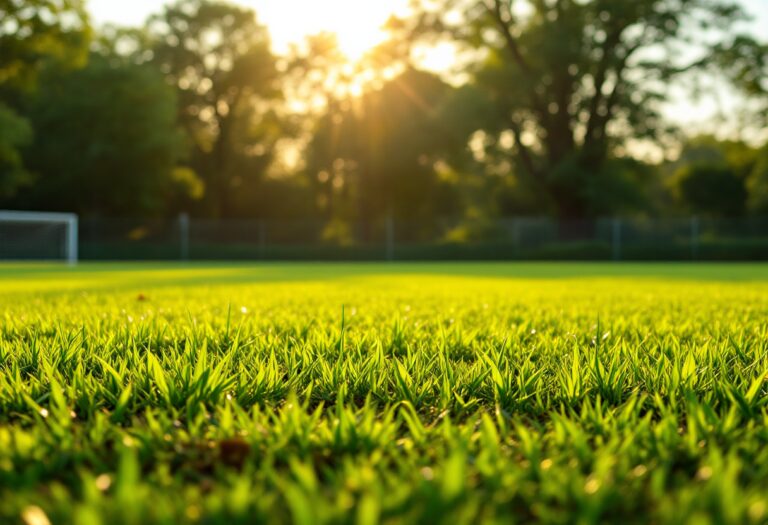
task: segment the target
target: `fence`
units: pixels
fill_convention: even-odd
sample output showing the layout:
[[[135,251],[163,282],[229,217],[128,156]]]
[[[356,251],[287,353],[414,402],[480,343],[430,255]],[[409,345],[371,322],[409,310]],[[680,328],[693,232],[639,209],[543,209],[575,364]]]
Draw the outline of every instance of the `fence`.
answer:
[[[312,220],[202,220],[182,216],[176,219],[162,220],[81,218],[79,222],[79,251],[81,260],[379,260],[615,260],[768,260],[768,218],[714,219],[685,218],[671,219],[609,219],[574,221],[524,217],[482,221],[469,221],[452,218],[425,221],[383,220],[378,222],[350,224]],[[61,259],[66,246],[64,230],[55,224],[36,226],[0,223],[0,259]]]
[[[193,219],[182,216],[176,220],[81,219],[80,224],[80,255],[85,260],[426,260],[768,260],[768,218],[716,219],[683,218],[677,219],[609,219],[574,221],[560,221],[549,218],[515,218],[470,222],[449,218],[430,221],[405,221],[390,219],[373,223],[346,224],[313,220],[235,220],[217,221]]]

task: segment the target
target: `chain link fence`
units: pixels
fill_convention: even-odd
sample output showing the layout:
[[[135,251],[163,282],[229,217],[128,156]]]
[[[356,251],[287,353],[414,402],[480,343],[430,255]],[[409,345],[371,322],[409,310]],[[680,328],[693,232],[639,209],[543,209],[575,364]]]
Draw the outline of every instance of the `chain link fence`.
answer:
[[[526,217],[479,221],[469,221],[453,218],[425,221],[407,221],[391,219],[370,223],[348,224],[334,221],[300,220],[203,220],[182,216],[173,220],[81,219],[79,232],[81,260],[367,260],[614,260],[768,260],[768,218],[714,219],[690,218],[655,219],[607,219],[572,221]]]

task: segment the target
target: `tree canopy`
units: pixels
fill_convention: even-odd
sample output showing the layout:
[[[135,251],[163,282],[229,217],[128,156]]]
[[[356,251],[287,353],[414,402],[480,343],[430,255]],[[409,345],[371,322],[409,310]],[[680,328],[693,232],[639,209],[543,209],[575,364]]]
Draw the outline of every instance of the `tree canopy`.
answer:
[[[359,99],[345,100],[333,106],[319,122],[309,149],[308,160],[314,183],[322,195],[322,207],[332,212],[335,205],[351,206],[358,218],[368,223],[392,213],[403,218],[413,218],[440,212],[441,202],[431,198],[441,188],[437,165],[442,155],[452,148],[461,148],[462,144],[444,124],[442,112],[452,89],[434,75],[409,69],[376,90],[367,93]]]
[[[220,0],[176,0],[162,7],[140,27],[91,29],[82,0],[0,1],[0,203],[6,207],[57,209],[100,215],[171,215],[184,211],[203,217],[289,217],[373,227],[391,216],[416,223],[457,216],[479,224],[483,218],[517,215],[551,215],[567,220],[628,214],[649,215],[692,213],[721,217],[768,212],[768,156],[766,146],[734,137],[695,137],[695,130],[679,130],[663,116],[672,91],[700,72],[725,78],[744,95],[751,122],[764,125],[768,107],[768,44],[742,31],[746,15],[735,0],[417,0],[408,16],[388,22],[390,39],[353,63],[343,55],[333,34],[314,35],[284,54],[275,53],[268,30],[251,8]],[[428,73],[417,58],[420,48],[448,42],[457,55],[454,69]]]
[[[235,195],[243,190],[243,186],[253,185],[273,160],[275,144],[283,132],[271,102],[281,97],[279,78],[267,30],[259,24],[252,10],[227,3],[202,0],[180,0],[152,18],[148,25],[153,55],[152,62],[177,89],[180,121],[192,143],[192,165],[206,183],[208,212],[216,216],[223,216],[234,213]]]
[[[601,208],[593,199],[605,197],[592,189],[591,180],[600,179],[610,158],[624,154],[632,143],[644,140],[658,141],[667,128],[660,115],[660,103],[666,99],[668,83],[692,68],[705,64],[715,48],[705,36],[726,31],[745,15],[736,2],[729,0],[601,0],[579,1],[431,0],[420,2],[421,15],[402,27],[414,36],[441,36],[460,43],[472,53],[471,68],[474,80],[496,110],[493,120],[482,125],[492,134],[507,132],[513,137],[516,165],[546,191],[561,216],[588,216]]]
[[[38,73],[45,63],[53,58],[65,63],[82,63],[85,59],[90,33],[88,21],[83,0],[1,0],[0,5],[0,88],[29,88],[34,82]]]
[[[23,164],[20,148],[31,142],[33,135],[32,127],[23,115],[19,114],[20,98],[34,89],[38,75],[44,66],[72,66],[84,63],[90,31],[84,5],[81,0],[1,0],[0,5],[0,198],[10,198],[21,188],[30,182],[30,177]]]
[[[104,57],[94,56],[84,69],[66,73],[51,71],[45,76],[40,89],[29,103],[28,117],[36,132],[36,139],[27,149],[25,157],[28,169],[36,175],[35,184],[19,196],[42,209],[57,210],[75,209],[87,214],[126,216],[133,214],[156,214],[161,212],[173,188],[173,174],[184,154],[184,138],[176,123],[176,100],[174,91],[167,86],[159,72],[147,66],[123,63],[117,66]]]

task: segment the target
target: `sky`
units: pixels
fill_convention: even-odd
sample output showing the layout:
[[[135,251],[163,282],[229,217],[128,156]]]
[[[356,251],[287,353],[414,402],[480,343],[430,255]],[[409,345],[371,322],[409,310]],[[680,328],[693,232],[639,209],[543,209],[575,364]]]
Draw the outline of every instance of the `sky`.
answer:
[[[241,4],[255,9],[261,22],[269,26],[277,51],[285,50],[290,43],[301,41],[304,36],[326,30],[338,32],[343,47],[352,48],[374,45],[384,37],[380,27],[390,15],[405,12],[409,0],[236,0]],[[165,2],[161,0],[89,0],[89,9],[96,23],[111,23],[133,26],[142,24],[149,14],[159,11]],[[745,8],[756,17],[752,25],[755,31],[762,29],[768,39],[768,0],[740,0]]]
[[[340,47],[353,58],[357,58],[367,49],[381,42],[386,36],[380,27],[391,15],[406,12],[408,0],[239,0],[235,2],[255,9],[261,23],[268,27],[277,52],[285,51],[291,43],[301,42],[305,36],[325,31],[332,31],[338,34]],[[90,11],[97,24],[107,22],[133,26],[142,24],[148,15],[158,11],[165,2],[160,0],[89,0]]]
[[[308,35],[329,30],[337,34],[341,49],[352,59],[359,58],[368,49],[384,40],[386,36],[380,26],[393,14],[400,14],[407,11],[408,0],[235,0],[241,4],[255,9],[260,21],[269,28],[275,50],[282,53],[293,43],[299,43]],[[734,133],[733,116],[737,110],[738,99],[731,88],[716,83],[699,99],[694,101],[686,90],[680,89],[673,91],[672,98],[665,108],[668,118],[690,129],[697,129],[703,132]],[[89,10],[96,25],[110,23],[127,26],[137,26],[142,24],[150,14],[158,12],[166,1],[162,0],[89,0]],[[746,10],[756,18],[747,28],[768,41],[768,0],[740,0]],[[442,63],[452,58],[439,51],[427,57],[427,65],[434,69],[440,69]],[[725,125],[727,119],[731,119],[730,125]],[[755,137],[757,141],[766,137]]]

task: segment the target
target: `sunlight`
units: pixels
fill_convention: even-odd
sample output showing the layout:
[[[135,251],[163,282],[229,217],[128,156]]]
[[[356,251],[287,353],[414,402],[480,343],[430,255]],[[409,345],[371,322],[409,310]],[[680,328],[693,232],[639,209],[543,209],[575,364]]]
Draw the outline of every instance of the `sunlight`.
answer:
[[[440,73],[449,71],[456,64],[457,56],[457,47],[453,43],[445,42],[434,46],[428,47],[423,47],[416,50],[416,59],[421,67],[426,70]]]
[[[390,16],[404,13],[408,6],[408,0],[325,0],[321,2],[316,0],[296,0],[291,2],[271,0],[251,0],[247,2],[257,10],[261,22],[268,26],[276,49],[280,51],[286,50],[288,46],[302,41],[306,36],[323,32],[333,32],[337,37],[341,51],[352,61],[357,61],[368,51],[385,40],[388,36],[382,28]]]

